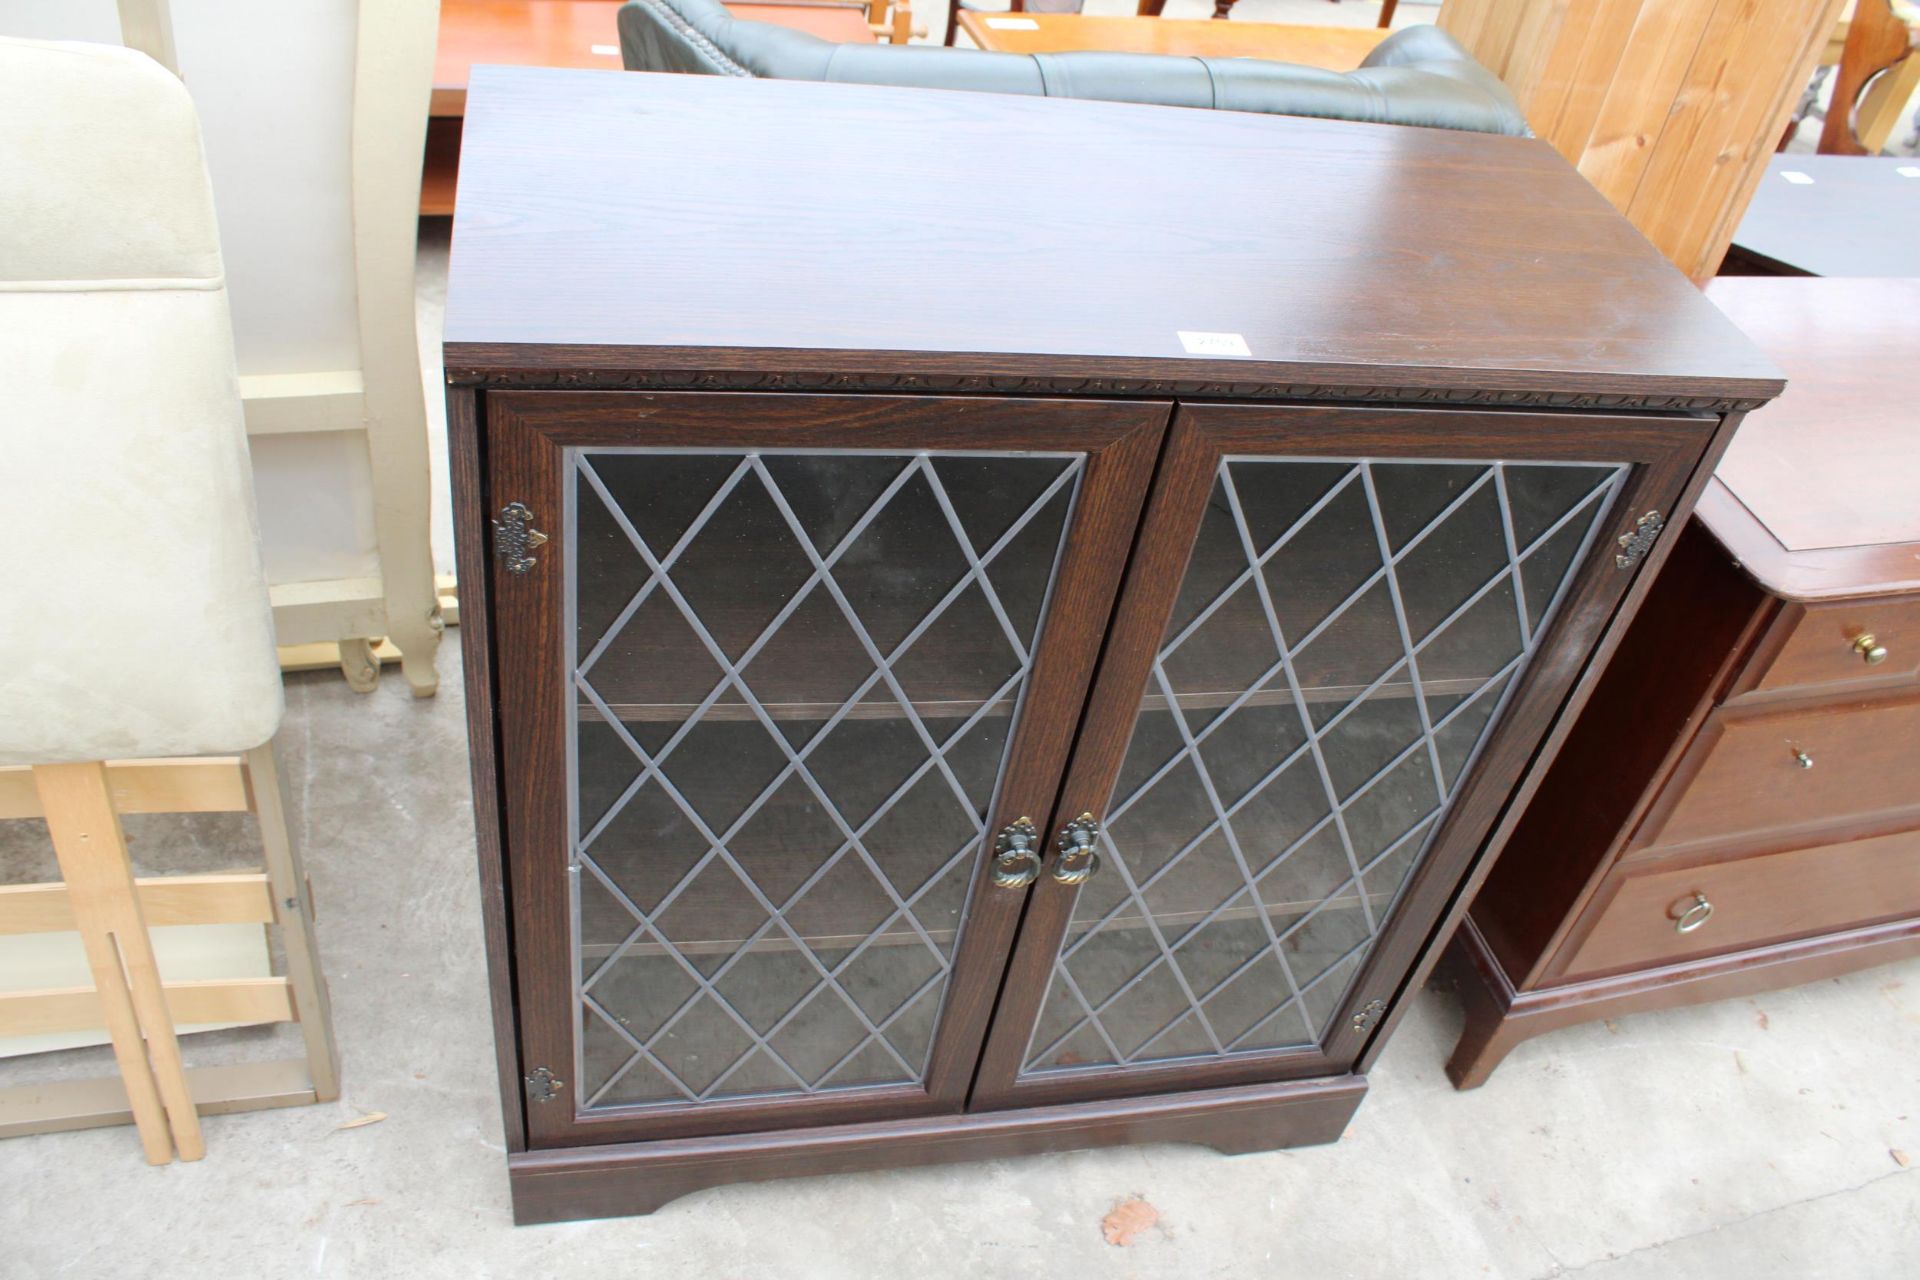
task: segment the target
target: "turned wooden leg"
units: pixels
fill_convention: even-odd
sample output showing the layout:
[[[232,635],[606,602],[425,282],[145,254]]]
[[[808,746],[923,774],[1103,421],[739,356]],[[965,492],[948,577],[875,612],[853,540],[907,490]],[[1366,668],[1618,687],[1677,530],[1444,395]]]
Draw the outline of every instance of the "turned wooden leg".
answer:
[[[1377,27],[1383,29],[1390,26],[1396,12],[1398,0],[1383,0]]]
[[[1215,0],[1215,6],[1212,19],[1223,20],[1227,18],[1235,0]]]
[[[1139,0],[1137,7],[1137,16],[1143,16],[1158,17],[1162,15],[1166,0]]]
[[[438,681],[436,657],[445,627],[437,602],[424,618],[403,624],[397,624],[390,618],[391,639],[400,648],[402,673],[414,698],[432,697],[437,693]]]
[[[205,1150],[197,1112],[187,1084],[171,1016],[144,921],[125,844],[103,762],[34,766],[33,778],[148,1163],[167,1164],[176,1150],[183,1161],[201,1160]]]
[[[380,662],[374,653],[375,643],[363,637],[338,642],[342,672],[350,688],[357,693],[371,693],[377,688],[380,676]]]

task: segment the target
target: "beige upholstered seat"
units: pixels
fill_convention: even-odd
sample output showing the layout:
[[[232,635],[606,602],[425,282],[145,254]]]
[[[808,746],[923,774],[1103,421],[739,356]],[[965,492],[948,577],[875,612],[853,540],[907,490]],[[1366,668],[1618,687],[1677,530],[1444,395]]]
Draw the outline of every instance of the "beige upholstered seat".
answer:
[[[215,218],[195,112],[182,83],[142,54],[103,46],[0,40],[0,368],[0,473],[5,549],[0,555],[0,765],[241,752],[269,740],[280,721],[282,697],[264,578]]]

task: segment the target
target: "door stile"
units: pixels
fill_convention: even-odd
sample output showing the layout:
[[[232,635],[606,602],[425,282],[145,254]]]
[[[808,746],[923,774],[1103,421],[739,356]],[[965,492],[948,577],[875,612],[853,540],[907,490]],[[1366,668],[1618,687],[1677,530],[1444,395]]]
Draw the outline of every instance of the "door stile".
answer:
[[[560,1021],[537,1016],[536,1011],[566,1008],[571,993],[570,966],[555,968],[535,960],[567,952],[571,907],[566,858],[568,752],[563,700],[564,646],[562,540],[527,549],[511,564],[503,558],[499,519],[516,520],[526,541],[559,532],[564,502],[562,450],[543,434],[509,421],[489,402],[487,442],[489,509],[484,513],[493,603],[497,717],[511,915],[516,944],[516,986],[528,1136],[537,1146],[560,1108],[572,1110],[573,1038]],[[563,851],[559,859],[547,855],[550,848]],[[547,1081],[537,1093],[530,1081]]]
[[[1177,412],[1111,623],[1108,638],[1057,805],[1042,833],[1048,842],[1073,816],[1103,809],[1117,780],[1161,635],[1192,553],[1218,454],[1208,437]],[[1053,964],[1069,925],[1077,891],[1057,883],[1044,869],[1028,906],[1005,976],[1001,998],[984,1049],[969,1106],[976,1111],[1014,1105],[1015,1083],[1051,979]]]
[[[1027,817],[1044,833],[1057,797],[1150,483],[1173,408],[1172,404],[1141,405],[1137,421],[1125,434],[1088,450],[1082,503],[1070,526],[1040,647],[1028,678],[1016,739],[1006,760],[1003,785],[987,827],[990,836]],[[1023,915],[1034,895],[1031,888],[1015,891],[992,884],[990,849],[978,861],[970,901],[991,906],[976,916],[971,908],[955,962],[955,973],[978,977],[951,985],[929,1061],[928,1091],[957,1111],[964,1106]]]

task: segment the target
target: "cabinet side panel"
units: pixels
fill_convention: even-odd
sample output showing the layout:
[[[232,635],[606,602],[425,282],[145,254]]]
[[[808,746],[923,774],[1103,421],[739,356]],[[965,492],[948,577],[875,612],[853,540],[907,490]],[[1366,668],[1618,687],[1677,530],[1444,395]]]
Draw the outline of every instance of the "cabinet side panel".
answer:
[[[505,893],[506,876],[501,839],[500,798],[496,783],[490,611],[487,588],[486,518],[478,395],[473,389],[455,387],[447,392],[447,415],[457,561],[462,609],[461,637],[478,868],[481,881],[482,913],[496,1054],[501,1083],[504,1138],[508,1152],[526,1151],[511,967],[511,944]]]
[[[1645,799],[1670,768],[1678,746],[1690,737],[1765,597],[1728,560],[1712,537],[1697,523],[1689,522],[1604,674],[1471,908],[1473,921],[1509,977],[1522,987],[1535,975],[1558,930],[1623,838]]]

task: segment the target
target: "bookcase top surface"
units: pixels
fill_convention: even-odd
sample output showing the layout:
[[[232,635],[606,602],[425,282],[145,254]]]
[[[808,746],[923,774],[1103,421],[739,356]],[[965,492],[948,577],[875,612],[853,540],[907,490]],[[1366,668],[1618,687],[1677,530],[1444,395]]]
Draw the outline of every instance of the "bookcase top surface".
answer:
[[[1780,388],[1777,369],[1546,144],[1530,139],[1231,112],[887,87],[490,66],[474,70],[465,123],[446,318],[447,368],[456,382],[507,372],[702,370],[888,378],[1000,379],[1007,389],[1031,389],[1047,374],[1060,390],[1194,389],[1294,382],[1376,398],[1565,397],[1565,403],[1683,408],[1766,399]]]

